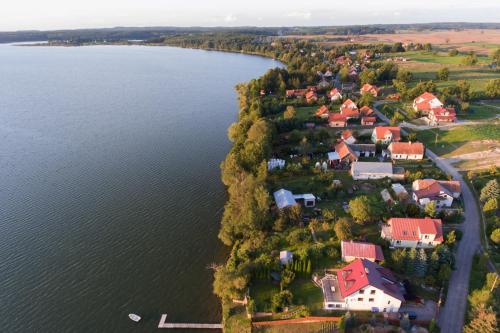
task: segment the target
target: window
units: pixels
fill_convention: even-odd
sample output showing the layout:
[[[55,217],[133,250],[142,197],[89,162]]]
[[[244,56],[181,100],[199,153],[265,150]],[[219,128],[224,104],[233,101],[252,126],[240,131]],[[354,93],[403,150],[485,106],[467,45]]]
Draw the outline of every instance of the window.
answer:
[[[360,294],[364,294],[364,290],[362,289],[360,289],[359,292]]]
[[[424,235],[424,239],[428,239],[429,237],[429,235]]]
[[[390,304],[390,300],[389,300],[387,304]]]
[[[358,298],[357,301],[362,302],[363,302],[363,298]]]
[[[401,242],[402,241],[398,240],[397,239],[396,244],[400,244]]]
[[[376,290],[371,290],[370,294],[374,295],[376,292]]]
[[[340,304],[336,304],[335,307],[337,308],[341,308],[341,305]]]
[[[374,298],[369,298],[369,302],[374,302]]]

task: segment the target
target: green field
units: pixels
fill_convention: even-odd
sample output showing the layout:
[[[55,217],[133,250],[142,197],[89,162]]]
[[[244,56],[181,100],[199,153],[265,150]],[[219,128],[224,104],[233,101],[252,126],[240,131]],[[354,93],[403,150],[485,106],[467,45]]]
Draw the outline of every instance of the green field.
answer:
[[[448,130],[432,129],[420,131],[416,132],[418,140],[422,142],[430,149],[438,155],[452,155],[468,153],[478,151],[476,146],[470,145],[471,141],[484,140],[500,140],[500,127],[496,124],[476,125],[460,126],[454,127]]]
[[[497,102],[495,106],[495,104],[490,102],[490,105],[481,104],[477,103],[471,103],[469,110],[466,114],[460,113],[458,114],[458,118],[462,120],[479,120],[493,118],[500,114],[500,106]],[[494,107],[497,106],[498,108]]]

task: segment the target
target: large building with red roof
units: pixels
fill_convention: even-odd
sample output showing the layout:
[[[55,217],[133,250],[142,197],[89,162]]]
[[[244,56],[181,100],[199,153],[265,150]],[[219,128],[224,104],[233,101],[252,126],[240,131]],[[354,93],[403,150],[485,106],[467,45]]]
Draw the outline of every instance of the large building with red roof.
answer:
[[[395,247],[418,248],[431,248],[442,243],[443,239],[442,223],[440,219],[422,218],[391,218],[382,228],[381,237],[387,240]]]
[[[345,116],[339,113],[330,113],[329,117],[328,118],[328,123],[330,127],[345,127],[347,123],[347,120]]]
[[[422,160],[424,156],[425,149],[423,144],[419,142],[392,142],[388,147],[392,160]]]
[[[356,259],[365,259],[369,260],[373,262],[380,262],[384,260],[384,256],[381,247],[377,245],[370,243],[365,242],[345,241],[341,241],[341,253],[343,261],[350,262]]]
[[[367,93],[371,94],[375,97],[377,97],[379,93],[379,89],[377,86],[366,83],[361,87],[360,92],[360,94],[364,94]]]
[[[414,181],[412,185],[413,194],[412,197],[419,205],[424,207],[431,202],[435,202],[437,207],[450,207],[455,199],[459,198],[461,194],[461,186],[459,181],[454,181],[427,179],[420,179]]]
[[[437,107],[439,108],[434,108],[430,110],[428,116],[430,125],[439,125],[443,123],[449,123],[456,122],[457,118],[455,108],[451,107],[446,108],[442,107]]]
[[[383,312],[398,312],[401,305],[404,301],[405,290],[401,283],[399,283],[391,271],[369,260],[363,259],[357,259],[341,269],[339,269],[333,274],[328,274],[320,280],[324,298],[324,308],[328,310],[339,310]]]
[[[351,99],[347,99],[340,107],[340,113],[347,118],[359,118],[360,114],[357,106]]]
[[[424,92],[423,94],[414,99],[413,106],[414,110],[422,113],[427,115],[432,109],[436,108],[443,107],[443,103],[434,95],[433,94],[428,92]]]

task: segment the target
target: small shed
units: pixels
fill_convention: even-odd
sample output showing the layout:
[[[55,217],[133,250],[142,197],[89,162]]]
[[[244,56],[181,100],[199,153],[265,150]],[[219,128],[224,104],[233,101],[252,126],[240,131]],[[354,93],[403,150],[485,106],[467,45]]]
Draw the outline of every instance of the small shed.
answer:
[[[294,206],[297,204],[295,200],[294,195],[290,191],[283,189],[281,189],[273,193],[274,198],[277,205],[279,209],[282,209],[287,207]]]
[[[392,188],[395,193],[400,200],[405,200],[409,198],[409,195],[407,191],[402,184],[398,183],[395,183],[391,185]]]
[[[280,262],[282,265],[286,265],[291,263],[293,260],[293,253],[289,251],[283,250],[285,251],[280,251]]]
[[[381,191],[381,195],[384,202],[392,204],[394,201],[390,193],[387,189],[385,189]]]
[[[304,206],[307,207],[314,207],[315,205],[316,198],[313,194],[307,193],[308,194],[303,194],[293,195],[294,199],[303,201]]]
[[[281,159],[273,159],[275,158],[268,160],[268,171],[271,171],[275,169],[283,169],[285,166],[285,160]]]

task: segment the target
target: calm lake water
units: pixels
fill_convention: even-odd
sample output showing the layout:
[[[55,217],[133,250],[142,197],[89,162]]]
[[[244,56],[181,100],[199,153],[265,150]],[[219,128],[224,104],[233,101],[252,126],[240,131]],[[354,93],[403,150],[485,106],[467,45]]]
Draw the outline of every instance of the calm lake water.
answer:
[[[220,304],[212,292],[212,272],[206,268],[209,263],[224,261],[226,251],[217,238],[222,207],[225,201],[225,190],[220,181],[219,165],[230,147],[226,134],[227,127],[237,117],[236,84],[253,78],[280,64],[269,59],[243,55],[161,47],[100,46],[76,48],[0,46],[0,332],[155,332],[161,313],[167,313],[170,321],[215,322],[220,321]],[[145,318],[138,324],[131,322],[127,316],[132,311]]]

